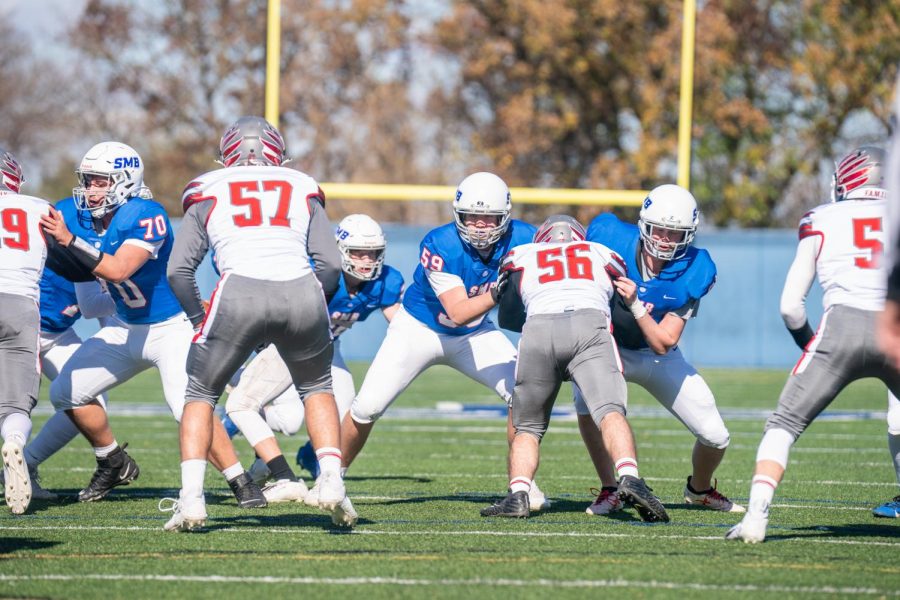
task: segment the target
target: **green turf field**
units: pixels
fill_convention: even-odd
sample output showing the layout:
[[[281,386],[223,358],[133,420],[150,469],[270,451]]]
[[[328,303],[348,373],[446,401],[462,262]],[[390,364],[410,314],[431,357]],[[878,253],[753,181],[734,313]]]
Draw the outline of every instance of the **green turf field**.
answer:
[[[72,496],[89,480],[95,461],[82,438],[41,466],[43,483],[67,496],[56,503],[35,503],[25,516],[0,515],[0,597],[105,598],[206,598],[365,595],[367,599],[407,597],[586,597],[605,588],[628,597],[751,597],[900,596],[900,570],[892,554],[900,548],[900,522],[873,519],[869,508],[898,493],[886,446],[884,419],[816,422],[794,448],[785,482],[777,491],[767,543],[756,546],[722,540],[737,517],[686,506],[680,493],[690,469],[691,436],[672,418],[633,416],[642,474],[667,506],[672,523],[644,525],[630,509],[605,519],[584,514],[595,478],[573,421],[554,421],[545,440],[538,481],[554,503],[549,512],[524,520],[482,519],[477,511],[505,491],[505,420],[393,419],[389,410],[349,474],[346,486],[361,516],[352,534],[332,528],[329,516],[299,504],[252,511],[239,510],[220,475],[207,475],[209,523],[202,533],[182,534],[161,531],[167,515],[156,510],[159,497],[176,495],[180,477],[176,427],[168,416],[112,416],[113,429],[142,467],[140,479],[98,503],[79,505]],[[747,409],[748,415],[727,419],[733,442],[718,475],[720,489],[737,500],[745,500],[763,419],[753,410],[773,408],[786,372],[705,370],[722,410]],[[498,401],[476,384],[449,370],[431,369],[398,400],[396,407],[433,407],[439,401],[491,404]],[[876,381],[862,381],[845,391],[831,409],[885,411],[885,391]],[[113,406],[162,401],[156,372],[150,372],[112,392]],[[636,415],[655,404],[641,391],[631,387],[630,405]],[[245,467],[253,457],[244,439],[235,440]],[[281,440],[290,458],[306,437]],[[570,402],[564,389],[559,405]],[[353,365],[357,377],[365,366]]]

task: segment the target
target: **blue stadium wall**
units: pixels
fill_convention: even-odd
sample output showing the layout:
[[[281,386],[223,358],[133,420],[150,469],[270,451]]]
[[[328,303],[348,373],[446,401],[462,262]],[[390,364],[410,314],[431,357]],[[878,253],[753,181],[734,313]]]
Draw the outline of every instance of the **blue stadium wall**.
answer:
[[[699,233],[694,244],[708,249],[718,268],[717,284],[703,301],[698,316],[687,325],[680,346],[683,352],[697,367],[769,367],[786,368],[797,361],[799,353],[782,323],[779,312],[779,303],[782,286],[796,247],[796,232],[785,230],[718,230]],[[384,225],[387,242],[386,262],[400,270],[409,284],[418,259],[418,243],[430,228],[399,225]],[[367,321],[356,325],[342,336],[342,352],[346,360],[372,360],[388,325],[380,315],[374,313]],[[815,283],[807,301],[811,324],[815,327],[821,315],[821,290]],[[216,278],[207,261],[198,272],[201,290],[207,298],[215,284]],[[97,326],[86,323],[77,326],[81,334],[90,334]]]

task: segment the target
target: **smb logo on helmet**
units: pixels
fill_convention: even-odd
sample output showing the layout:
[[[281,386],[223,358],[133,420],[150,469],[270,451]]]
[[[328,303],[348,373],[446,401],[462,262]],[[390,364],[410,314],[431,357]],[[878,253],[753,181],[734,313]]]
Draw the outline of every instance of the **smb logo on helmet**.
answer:
[[[140,158],[137,156],[127,156],[125,157],[117,157],[114,159],[113,168],[117,169],[130,168],[136,168],[141,166],[140,162]]]

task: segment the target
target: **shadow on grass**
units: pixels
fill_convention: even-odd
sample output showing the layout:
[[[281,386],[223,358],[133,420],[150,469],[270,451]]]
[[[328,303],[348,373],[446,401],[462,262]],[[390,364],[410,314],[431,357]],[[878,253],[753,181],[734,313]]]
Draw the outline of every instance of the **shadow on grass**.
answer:
[[[248,528],[319,528],[335,534],[345,534],[353,532],[351,528],[335,526],[332,522],[329,514],[322,512],[304,512],[286,515],[273,515],[262,512],[249,512],[237,516],[217,517],[207,522],[207,526],[195,533],[207,533],[219,530],[247,527]],[[362,525],[372,524],[375,522],[361,517],[357,524]],[[306,506],[304,510],[315,511],[316,509]]]
[[[900,528],[896,523],[887,522],[885,523],[830,525],[811,526],[801,527],[793,527],[788,531],[797,532],[807,532],[818,535],[792,535],[788,532],[780,531],[774,535],[767,535],[768,540],[797,538],[802,537],[835,538],[862,537],[900,537]]]
[[[41,550],[54,547],[61,543],[57,541],[41,540],[29,538],[0,537],[0,554],[6,554],[26,550]]]

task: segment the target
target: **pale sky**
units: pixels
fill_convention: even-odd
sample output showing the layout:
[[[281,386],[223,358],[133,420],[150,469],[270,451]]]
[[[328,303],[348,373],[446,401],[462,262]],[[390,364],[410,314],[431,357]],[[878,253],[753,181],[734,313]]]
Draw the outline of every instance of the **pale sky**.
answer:
[[[36,52],[43,54],[64,52],[63,46],[55,41],[66,28],[76,23],[88,0],[4,0],[0,13],[0,17],[14,24],[16,28],[28,34],[37,42],[33,47]]]

